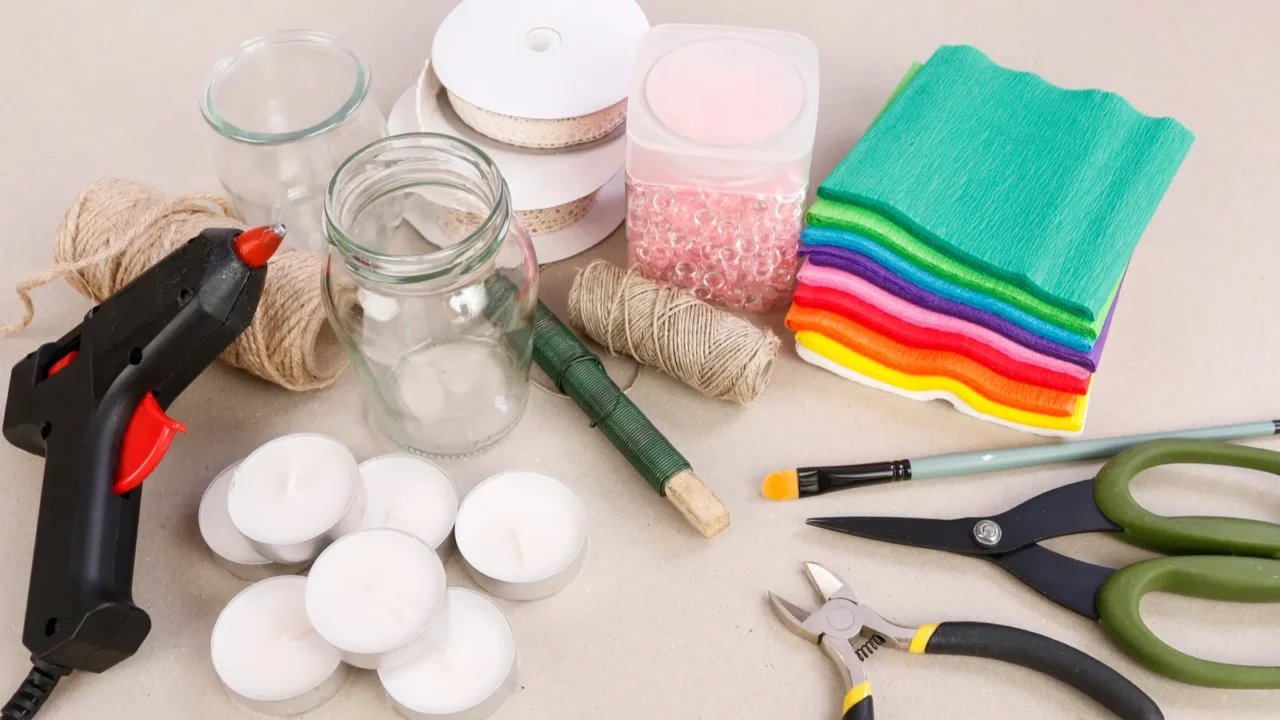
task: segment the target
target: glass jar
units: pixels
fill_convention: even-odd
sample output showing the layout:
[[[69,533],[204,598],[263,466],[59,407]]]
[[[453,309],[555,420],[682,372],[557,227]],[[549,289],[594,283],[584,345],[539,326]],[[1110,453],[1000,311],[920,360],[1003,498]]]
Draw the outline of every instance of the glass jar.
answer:
[[[220,182],[242,216],[252,226],[282,221],[290,229],[288,241],[298,248],[320,251],[324,249],[323,207],[326,188],[339,163],[364,145],[387,135],[386,123],[377,107],[368,100],[371,76],[359,59],[329,34],[311,31],[287,31],[249,40],[214,66],[202,103],[202,114],[218,135],[213,157]]]
[[[339,167],[329,186],[323,211],[330,253],[323,278],[327,313],[360,378],[380,429],[393,440],[413,450],[432,455],[462,455],[485,448],[503,437],[518,421],[527,405],[537,287],[537,265],[531,241],[514,216],[506,183],[491,160],[477,148],[455,137],[419,132],[378,140],[355,153]]]

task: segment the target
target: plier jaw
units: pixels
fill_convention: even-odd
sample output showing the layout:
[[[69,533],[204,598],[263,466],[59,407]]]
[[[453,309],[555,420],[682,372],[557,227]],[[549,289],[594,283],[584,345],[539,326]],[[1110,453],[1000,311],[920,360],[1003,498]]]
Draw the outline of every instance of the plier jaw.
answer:
[[[909,645],[917,632],[917,628],[907,628],[890,623],[869,607],[859,604],[852,588],[835,573],[816,563],[808,562],[804,567],[807,578],[825,602],[815,611],[809,612],[770,591],[769,596],[772,607],[782,622],[795,634],[814,644],[819,644],[840,669],[849,689],[855,688],[867,680],[861,663],[881,645],[890,642],[901,647]],[[854,642],[865,635],[870,635],[867,641],[855,647]]]

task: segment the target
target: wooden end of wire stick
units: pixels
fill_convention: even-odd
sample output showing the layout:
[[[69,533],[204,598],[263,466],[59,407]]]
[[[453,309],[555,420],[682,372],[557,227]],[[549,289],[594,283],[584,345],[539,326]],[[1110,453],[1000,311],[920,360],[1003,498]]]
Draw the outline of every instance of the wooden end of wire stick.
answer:
[[[730,523],[729,512],[716,495],[690,470],[684,470],[671,477],[667,482],[665,488],[665,497],[696,530],[705,538],[711,538],[728,527]]]

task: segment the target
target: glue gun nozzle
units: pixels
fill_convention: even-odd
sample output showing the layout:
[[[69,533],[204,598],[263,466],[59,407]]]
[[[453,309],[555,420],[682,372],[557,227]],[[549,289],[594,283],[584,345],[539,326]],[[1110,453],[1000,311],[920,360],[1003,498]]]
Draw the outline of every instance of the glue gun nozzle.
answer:
[[[248,266],[253,269],[257,269],[265,265],[278,249],[287,233],[285,226],[279,222],[275,224],[249,229],[237,236],[234,241],[234,249],[239,258]]]

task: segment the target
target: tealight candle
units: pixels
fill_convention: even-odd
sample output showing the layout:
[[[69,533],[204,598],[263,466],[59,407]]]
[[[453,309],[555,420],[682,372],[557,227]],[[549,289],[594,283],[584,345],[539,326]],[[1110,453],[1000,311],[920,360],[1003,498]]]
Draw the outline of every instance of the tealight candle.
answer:
[[[296,564],[310,562],[332,541],[358,527],[363,518],[364,505],[358,465],[349,450],[336,440],[319,434],[294,434],[271,440],[248,456],[236,470],[228,493],[228,512],[235,526],[263,556],[282,564]]]
[[[503,703],[515,686],[517,679],[516,643],[513,630],[507,617],[492,600],[473,590],[455,587],[448,589],[447,641],[421,658],[407,665],[379,671],[379,677],[393,707],[404,716],[413,720],[481,720],[489,716]]]
[[[238,462],[225,469],[215,477],[202,496],[198,512],[198,523],[202,537],[217,561],[232,574],[245,580],[259,580],[285,571],[284,567],[277,565],[257,551],[253,545],[234,525],[231,521],[227,506],[228,491]]]
[[[317,559],[310,572],[306,589],[306,614],[322,638],[337,648],[346,662],[365,669],[392,667],[413,661],[444,640],[447,610],[445,569],[437,554],[421,539],[399,530],[380,528],[355,532],[333,543]]]
[[[415,455],[397,454],[378,457],[364,462],[359,466],[365,497],[364,529],[383,527],[398,529],[416,536],[436,550],[443,560],[451,555],[453,547],[453,528],[457,515],[459,503],[456,490],[448,475],[437,465]]]
[[[347,676],[337,651],[320,637],[307,620],[304,601],[305,578],[298,576],[280,576],[258,582],[236,595],[223,610],[213,628],[210,649],[215,672],[232,697],[250,709],[267,715],[284,716],[304,713],[328,701],[341,687]]]
[[[587,551],[587,522],[584,508],[571,490],[555,478],[531,471],[512,471],[493,476],[480,483],[464,500],[459,511],[455,533],[456,541],[466,567],[477,584],[492,594],[511,600],[531,600],[547,597],[567,587],[581,570]]]

